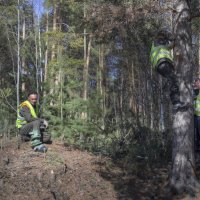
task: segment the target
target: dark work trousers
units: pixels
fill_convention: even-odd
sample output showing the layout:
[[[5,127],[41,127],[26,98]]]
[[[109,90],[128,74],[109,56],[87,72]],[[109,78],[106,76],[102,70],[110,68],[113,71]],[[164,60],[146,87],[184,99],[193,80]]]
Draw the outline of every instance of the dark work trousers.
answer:
[[[166,78],[170,85],[170,98],[173,105],[178,104],[176,103],[180,102],[180,93],[178,84],[178,80],[176,75],[174,71],[174,67],[173,66],[170,62],[165,61],[163,62],[159,65],[158,64],[157,71],[157,72],[165,78]]]
[[[34,121],[33,121],[26,124],[22,126],[21,130],[20,128],[20,133],[22,136],[26,136],[29,137],[30,136],[29,133],[33,131],[33,129],[39,130],[40,132],[40,128],[41,120],[39,119]]]
[[[200,149],[200,116],[194,116],[194,121],[195,135],[195,143],[196,149]]]
[[[41,142],[48,143],[50,144],[51,142],[51,135],[45,132],[44,132],[43,128],[41,131],[41,123],[42,123],[40,119],[33,121],[26,124],[20,129],[20,132],[19,132],[22,137],[23,140],[25,141],[29,141],[31,138],[30,132],[32,132],[34,128],[34,130],[39,130],[39,131],[41,135]]]

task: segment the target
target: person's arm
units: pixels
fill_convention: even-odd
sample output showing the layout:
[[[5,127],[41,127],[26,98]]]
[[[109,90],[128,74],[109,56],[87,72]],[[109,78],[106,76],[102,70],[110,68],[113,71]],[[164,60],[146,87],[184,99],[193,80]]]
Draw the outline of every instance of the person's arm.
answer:
[[[20,111],[20,116],[24,117],[25,119],[28,123],[39,119],[37,118],[33,118],[31,114],[30,109],[27,107],[25,106],[21,108]]]
[[[174,40],[175,39],[171,38],[169,39],[168,39],[166,43],[168,43],[166,45],[170,50],[174,48]]]

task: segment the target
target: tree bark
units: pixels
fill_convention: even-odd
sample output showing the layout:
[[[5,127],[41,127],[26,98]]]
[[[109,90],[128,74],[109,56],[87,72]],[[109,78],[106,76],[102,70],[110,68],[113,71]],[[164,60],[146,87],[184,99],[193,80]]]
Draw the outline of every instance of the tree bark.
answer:
[[[53,1],[53,32],[55,33],[57,29],[57,2],[55,1]],[[54,79],[50,81],[51,85],[50,93],[51,95],[54,94],[55,90],[55,73],[53,69],[52,71],[52,77],[50,78]],[[51,48],[51,61],[54,61],[56,59],[55,48],[56,48],[55,41],[54,41]],[[53,98],[50,103],[51,107],[52,106],[55,104]]]
[[[87,51],[87,54],[84,66],[83,73],[83,93],[82,97],[84,101],[85,99],[85,102],[88,98],[88,73],[89,69],[90,55],[91,47],[92,39],[92,35],[89,35],[89,39]],[[87,113],[85,112],[82,113],[82,118],[85,119],[87,118]]]
[[[23,48],[25,46],[25,42],[26,32],[26,28],[25,17],[25,13],[23,13],[23,19],[22,30],[22,34]],[[22,71],[24,75],[26,71],[25,66],[25,56],[23,53],[22,58],[22,65],[21,63],[22,67]],[[22,92],[25,92],[26,88],[26,85],[24,80],[22,78],[22,84],[21,88]]]
[[[20,77],[20,15],[19,0],[18,1],[18,10],[17,14],[18,18],[18,29],[17,33],[18,31],[17,38],[17,48],[18,46],[17,51],[17,87],[16,85],[17,89],[17,108],[19,105],[20,100],[19,93]]]
[[[53,32],[56,32],[57,28],[57,4],[54,0],[53,9]],[[55,43],[53,43],[52,48],[51,56],[51,60],[54,60],[56,55],[55,54]]]
[[[103,114],[102,121],[102,128],[104,131],[105,125],[105,120],[104,122],[105,116],[105,101],[104,96],[105,98],[104,92],[105,92],[103,83],[104,73],[104,44],[100,44],[99,49],[99,65],[97,69],[97,90],[100,94],[101,98],[100,102],[100,106],[102,110]]]
[[[165,127],[164,112],[164,107],[165,109],[164,104],[163,91],[162,87],[163,89],[163,85],[162,78],[158,81],[160,81],[161,88],[160,89],[160,120],[159,127],[159,131],[164,132],[165,131]]]
[[[45,46],[46,47],[45,52],[45,59],[44,74],[44,81],[46,84],[47,79],[48,69],[47,67],[48,63],[48,37],[47,35]],[[46,14],[46,33],[48,33],[49,29],[48,31],[49,27],[49,20],[48,11]]]
[[[130,83],[130,95],[129,104],[129,108],[132,114],[133,124],[135,124],[133,125],[138,124],[136,123],[138,118],[137,108],[138,104],[137,106],[136,95],[136,90],[135,75],[134,65],[133,61],[131,61],[131,65],[129,73],[130,79],[129,77]]]
[[[199,42],[198,47],[198,54],[199,52],[198,58],[199,63],[198,61],[198,67],[197,74],[199,78],[200,74],[200,33],[199,31],[198,38],[198,44]]]
[[[189,22],[190,13],[189,12],[189,7],[186,0],[179,0],[175,5],[176,13],[174,19],[175,49],[174,47],[175,69],[177,70],[177,74],[179,78],[179,83],[181,96],[181,100],[187,102],[190,106],[185,110],[174,113],[173,126],[174,136],[173,136],[172,159],[172,170],[170,182],[170,186],[177,192],[185,192],[194,193],[198,185],[197,179],[195,173],[194,143],[193,112],[192,107],[192,103],[191,84],[192,80],[193,68],[191,60],[192,56],[191,57],[192,52],[191,47],[192,42],[191,35],[191,25]]]
[[[35,31],[35,63],[36,75],[35,73],[36,79],[36,90],[39,95],[39,86],[38,71],[38,47],[37,38],[37,34],[38,30],[37,21],[36,17],[34,17],[34,21]]]

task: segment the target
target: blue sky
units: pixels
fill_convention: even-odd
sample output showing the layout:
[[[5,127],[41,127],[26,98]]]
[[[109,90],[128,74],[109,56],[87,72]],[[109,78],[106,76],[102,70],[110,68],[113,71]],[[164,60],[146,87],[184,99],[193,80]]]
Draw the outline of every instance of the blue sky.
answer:
[[[44,12],[43,3],[44,0],[31,0],[32,4],[33,3],[36,13],[39,14],[40,17],[43,12]]]

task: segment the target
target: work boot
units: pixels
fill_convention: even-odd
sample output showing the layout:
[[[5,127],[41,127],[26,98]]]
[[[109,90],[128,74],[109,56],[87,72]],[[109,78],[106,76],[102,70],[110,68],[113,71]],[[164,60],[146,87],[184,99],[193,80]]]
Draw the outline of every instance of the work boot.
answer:
[[[42,152],[43,153],[47,152],[47,147],[42,144],[41,144],[37,146],[36,146],[32,149],[34,149],[34,151],[38,152]]]
[[[179,102],[174,103],[173,106],[173,111],[183,110],[187,108],[188,106],[188,104],[184,102],[179,101]]]

